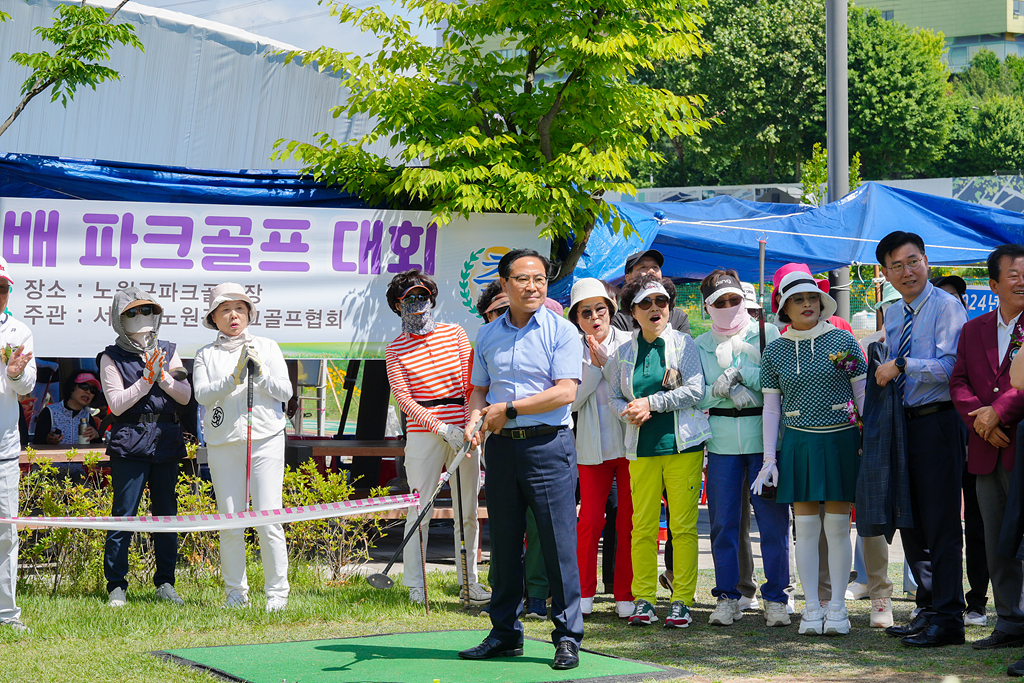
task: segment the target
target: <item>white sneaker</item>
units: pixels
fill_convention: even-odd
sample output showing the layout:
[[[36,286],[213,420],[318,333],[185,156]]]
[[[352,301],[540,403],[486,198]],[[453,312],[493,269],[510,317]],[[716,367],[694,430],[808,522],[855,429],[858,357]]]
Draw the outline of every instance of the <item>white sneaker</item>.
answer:
[[[825,613],[820,607],[815,608],[813,605],[807,605],[803,611],[798,631],[802,635],[821,635],[823,632],[823,625]]]
[[[266,613],[272,613],[282,611],[287,607],[287,598],[275,596],[268,598],[265,609]]]
[[[409,587],[409,602],[417,604],[425,604],[426,600],[425,591],[423,587]]]
[[[755,611],[759,609],[759,603],[756,595],[750,598],[743,596],[738,599],[739,609],[742,611]]]
[[[581,598],[580,603],[581,611],[584,616],[588,616],[592,613],[593,609],[593,596],[588,598]]]
[[[878,598],[872,599],[872,608],[870,618],[870,628],[886,628],[894,624],[891,598]]]
[[[124,607],[126,604],[126,593],[124,588],[116,588],[110,592],[108,598],[108,606],[114,608]]]
[[[869,596],[868,588],[866,584],[857,582],[849,584],[845,596],[847,600],[854,600],[867,599]]]
[[[765,600],[764,616],[768,627],[787,626],[791,624],[791,620],[788,612],[786,603],[774,602]]]
[[[716,608],[709,617],[709,624],[716,625],[730,625],[741,619],[743,615],[740,607],[739,600],[721,596],[718,600]]]
[[[969,608],[964,615],[964,620],[965,626],[987,626],[987,615],[983,609],[975,608]]]
[[[183,599],[179,597],[175,590],[173,585],[169,583],[165,583],[156,588],[155,594],[157,599],[163,601],[167,601],[177,605],[184,605]]]
[[[616,601],[616,613],[619,618],[626,619],[633,614],[634,604],[632,601]]]
[[[824,634],[829,635],[845,635],[849,633],[851,628],[848,611],[845,605],[838,608],[832,607],[826,611],[824,619]]]
[[[229,609],[244,608],[249,606],[249,602],[247,596],[236,594],[231,594],[227,596],[224,606],[224,609]]]
[[[469,604],[476,606],[489,605],[491,598],[491,592],[483,585],[478,582],[469,583]]]
[[[11,619],[0,622],[0,625],[10,628],[18,633],[27,635],[31,633],[31,629],[18,619]]]

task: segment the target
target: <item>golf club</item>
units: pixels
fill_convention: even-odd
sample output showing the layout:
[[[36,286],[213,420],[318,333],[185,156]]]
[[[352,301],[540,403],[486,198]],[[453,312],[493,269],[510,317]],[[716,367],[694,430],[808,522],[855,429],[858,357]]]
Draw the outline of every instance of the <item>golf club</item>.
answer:
[[[456,491],[457,501],[453,501],[453,505],[458,504],[459,512],[460,551],[462,588],[461,595],[464,610],[468,610],[471,604],[469,590],[467,554],[464,527],[464,517],[461,478],[461,471],[456,469]]]
[[[435,490],[427,502],[423,505],[414,527],[409,530],[398,548],[382,572],[367,576],[367,582],[376,589],[387,589],[393,586],[394,582],[387,574],[395,563],[405,547],[417,530],[425,517],[431,510],[432,504],[452,475],[457,469],[472,446],[472,439],[467,439],[448,469],[443,473]],[[474,435],[481,430],[484,421],[482,417],[473,427],[470,435]]]

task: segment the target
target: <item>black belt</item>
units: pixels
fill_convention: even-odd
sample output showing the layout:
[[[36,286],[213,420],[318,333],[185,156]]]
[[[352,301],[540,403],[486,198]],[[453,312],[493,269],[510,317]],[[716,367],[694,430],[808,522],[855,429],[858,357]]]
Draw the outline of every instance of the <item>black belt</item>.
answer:
[[[163,423],[178,423],[179,421],[176,414],[156,413],[145,413],[141,414],[130,414],[118,416],[115,421],[116,424]]]
[[[418,401],[419,404],[424,407],[435,407],[445,405],[465,405],[465,398],[460,396],[461,397],[453,397],[423,401]]]
[[[905,406],[904,409],[907,420],[912,420],[948,410],[952,410],[954,407],[953,401],[941,401],[939,402],[930,403],[917,406]]]
[[[529,427],[506,429],[501,429],[499,435],[517,440],[533,438],[552,434],[566,428],[564,426],[542,426],[538,427]]]
[[[735,408],[710,408],[708,413],[712,416],[721,416],[735,418],[743,417],[762,416],[763,412],[763,408],[759,407],[741,409]]]

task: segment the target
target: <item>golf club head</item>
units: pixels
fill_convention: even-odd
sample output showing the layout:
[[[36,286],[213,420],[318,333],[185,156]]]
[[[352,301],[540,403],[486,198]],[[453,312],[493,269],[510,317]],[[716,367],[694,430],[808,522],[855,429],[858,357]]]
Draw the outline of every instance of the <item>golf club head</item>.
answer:
[[[367,576],[367,582],[373,587],[381,590],[390,588],[394,585],[394,581],[386,575],[381,573],[378,573]]]

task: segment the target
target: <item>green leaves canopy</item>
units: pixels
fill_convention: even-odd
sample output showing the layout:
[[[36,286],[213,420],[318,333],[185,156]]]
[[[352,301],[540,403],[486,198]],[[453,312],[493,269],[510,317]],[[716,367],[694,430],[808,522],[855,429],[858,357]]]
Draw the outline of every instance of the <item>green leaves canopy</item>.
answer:
[[[630,81],[637,71],[667,58],[688,60],[700,54],[699,20],[691,10],[704,0],[516,0],[402,0],[402,8],[419,14],[421,27],[443,26],[439,48],[419,43],[405,19],[388,16],[378,6],[363,9],[328,1],[332,16],[381,37],[384,49],[366,58],[324,47],[288,56],[342,74],[349,100],[332,111],[335,116],[371,115],[373,130],[353,140],[335,140],[321,132],[313,143],[278,140],[275,158],[296,157],[318,179],[334,183],[372,203],[429,207],[439,223],[475,212],[514,212],[534,215],[545,237],[587,236],[597,215],[617,221],[602,198],[604,191],[633,192],[627,166],[636,159],[658,163],[662,156],[649,149],[645,135],[687,136],[709,125],[701,117],[702,97],[681,95]],[[368,151],[371,144],[383,140],[399,150],[391,160]],[[561,78],[542,77],[555,70]]]

